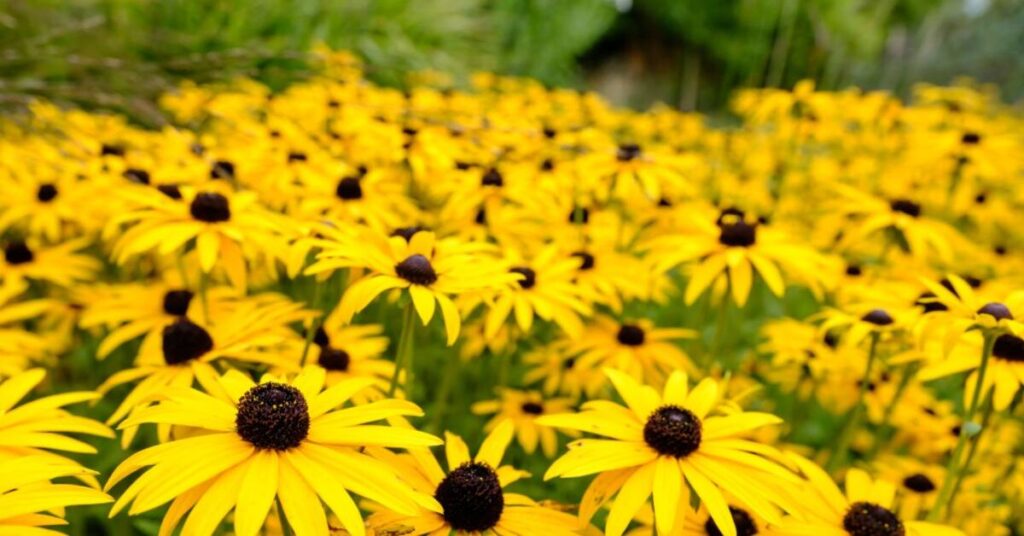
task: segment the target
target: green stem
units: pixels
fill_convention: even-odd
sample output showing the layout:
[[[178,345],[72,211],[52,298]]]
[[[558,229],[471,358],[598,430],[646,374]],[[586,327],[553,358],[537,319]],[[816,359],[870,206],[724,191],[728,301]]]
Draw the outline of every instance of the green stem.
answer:
[[[279,497],[275,497],[278,515],[282,533],[283,536],[293,536],[293,532],[289,524],[282,504]]]
[[[311,300],[310,307],[317,311],[318,315],[311,326],[307,329],[300,364],[303,368],[306,365],[309,352],[316,332],[319,330],[323,323],[325,315],[324,311],[319,311],[319,306],[321,291],[321,285],[317,283],[315,276],[313,276],[313,290]]]
[[[934,522],[939,520],[943,511],[953,498],[955,484],[966,469],[967,464],[960,465],[959,462],[971,434],[968,428],[975,423],[972,422],[978,406],[988,365],[997,334],[989,330],[985,330],[981,360],[973,395],[970,404],[967,409],[954,451],[949,460],[945,477],[934,504],[927,517],[927,521]]]
[[[452,388],[458,375],[460,364],[460,357],[456,354],[450,354],[447,358],[448,362],[437,395],[437,404],[433,418],[432,428],[439,434],[443,429],[444,423],[444,417],[448,409]]]
[[[728,310],[728,306],[731,299],[731,282],[727,278],[727,283],[717,314],[715,335],[711,353],[707,357],[704,364],[706,370],[710,370],[710,368],[716,359],[721,360],[720,356],[724,342],[724,333],[726,329],[726,322]],[[711,294],[711,288],[707,291]]]
[[[877,354],[877,347],[879,339],[879,333],[874,331],[871,335],[871,340],[867,366],[859,388],[858,399],[843,429],[836,447],[826,465],[825,470],[831,473],[845,461],[854,436],[859,427],[864,410],[866,396]]]
[[[396,391],[400,374],[403,367],[408,368],[405,382],[406,396],[410,395],[408,390],[411,373],[411,352],[414,326],[413,324],[415,314],[411,300],[405,307],[402,327],[396,352],[395,368],[393,373],[388,392],[388,397],[393,397]]]
[[[953,500],[958,493],[963,481],[974,458],[981,440],[981,436],[988,427],[993,413],[994,406],[991,394],[985,398],[983,405],[984,411],[981,424],[981,428],[971,443],[964,463],[964,469],[957,478],[953,486],[950,501],[951,505]]]

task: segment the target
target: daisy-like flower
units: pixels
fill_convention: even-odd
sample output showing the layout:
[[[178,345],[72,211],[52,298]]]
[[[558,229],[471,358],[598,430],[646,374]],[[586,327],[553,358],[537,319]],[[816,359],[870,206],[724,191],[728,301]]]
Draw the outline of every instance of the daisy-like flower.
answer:
[[[0,177],[0,190],[4,191],[4,198],[0,203],[0,232],[13,228],[25,230],[29,236],[42,238],[51,243],[72,235],[71,230],[81,232],[80,222],[88,211],[82,208],[90,203],[83,194],[91,189],[92,184],[78,180],[73,173],[60,173],[55,168],[59,165],[59,161],[50,162],[46,165],[38,165],[38,159],[33,155],[23,154],[24,162],[10,162],[16,169],[7,177]],[[44,144],[33,144],[35,149],[54,150]],[[5,146],[1,150],[9,150],[13,147]],[[27,145],[23,150],[30,150]]]
[[[605,372],[628,407],[608,401],[592,401],[584,404],[581,413],[544,416],[539,419],[539,424],[597,434],[603,439],[581,439],[571,444],[568,452],[551,465],[544,478],[564,477],[569,478],[598,474],[581,500],[580,515],[582,521],[588,521],[599,506],[618,493],[605,526],[606,535],[621,536],[638,510],[652,495],[658,534],[668,535],[676,525],[677,515],[685,515],[691,503],[689,489],[693,489],[723,535],[736,536],[737,531],[724,494],[734,497],[738,504],[770,522],[779,521],[779,506],[791,512],[797,509],[786,497],[772,490],[781,482],[799,482],[794,474],[774,460],[780,455],[771,447],[743,438],[752,430],[783,422],[771,414],[739,411],[720,401],[718,383],[707,378],[690,391],[686,373],[677,370],[669,377],[662,395],[621,372],[609,369]]]
[[[109,425],[120,422],[132,412],[151,403],[152,397],[167,387],[185,388],[193,385],[193,381],[207,381],[218,374],[211,364],[216,361],[230,360],[236,363],[250,363],[277,366],[294,365],[278,352],[288,343],[298,341],[298,336],[287,324],[304,320],[309,316],[300,305],[284,300],[266,300],[251,298],[236,307],[229,313],[207,325],[202,325],[182,316],[164,325],[160,333],[159,342],[142,347],[133,367],[114,373],[96,389],[101,393],[106,393],[119,385],[139,381],[107,421]],[[137,430],[134,426],[123,427],[122,445],[130,444]],[[169,436],[170,427],[160,426],[160,436],[165,439]]]
[[[703,218],[694,218],[692,232],[662,235],[647,242],[644,247],[650,250],[648,256],[655,264],[657,270],[664,271],[680,264],[695,262],[685,293],[685,302],[690,305],[721,277],[727,275],[732,298],[740,307],[746,303],[753,285],[755,271],[774,295],[781,296],[785,289],[784,272],[791,279],[818,288],[827,281],[828,263],[824,257],[809,247],[790,241],[781,232],[748,217],[742,210],[726,209],[713,221]]]
[[[834,185],[840,198],[836,206],[840,213],[858,218],[843,234],[840,247],[848,247],[861,243],[880,233],[889,232],[884,237],[887,247],[894,245],[920,258],[937,257],[943,260],[951,259],[953,253],[952,244],[958,234],[956,230],[947,224],[923,214],[922,204],[914,200],[905,198],[884,199],[847,185]]]
[[[501,461],[513,436],[513,424],[506,421],[495,427],[483,442],[476,456],[471,458],[467,444],[458,436],[446,432],[445,450],[448,471],[443,470],[432,453],[424,449],[411,449],[409,454],[402,456],[376,451],[388,464],[400,469],[400,473],[417,491],[434,496],[443,508],[437,512],[424,509],[412,516],[381,508],[366,520],[376,536],[385,536],[393,534],[442,536],[453,533],[458,535],[555,536],[578,534],[577,520],[573,516],[539,505],[524,495],[505,492],[503,488],[529,474],[507,465],[501,465]]]
[[[461,324],[461,316],[450,296],[471,291],[489,290],[512,283],[515,277],[498,272],[493,261],[476,248],[437,239],[432,231],[415,231],[409,238],[399,234],[389,237],[377,232],[362,233],[358,243],[326,242],[315,263],[307,269],[307,273],[317,274],[342,268],[363,267],[371,270],[368,275],[352,284],[345,292],[338,307],[338,314],[342,322],[347,322],[383,292],[393,289],[407,290],[417,313],[425,326],[434,316],[436,306],[440,306],[449,346],[457,339]]]
[[[397,227],[416,216],[416,210],[410,199],[405,195],[405,185],[400,174],[388,168],[368,170],[363,167],[337,177],[324,174],[309,174],[302,177],[307,186],[299,201],[298,212],[311,216],[327,216],[345,222],[363,222],[376,229],[387,230]]]
[[[424,510],[443,511],[435,499],[414,490],[400,480],[393,467],[363,453],[367,447],[407,448],[439,445],[442,441],[429,434],[406,428],[367,424],[390,417],[422,415],[418,406],[403,400],[383,400],[360,406],[337,409],[372,382],[368,379],[349,379],[324,390],[324,369],[310,366],[289,382],[267,376],[258,385],[236,370],[206,382],[209,394],[190,388],[168,388],[160,393],[161,402],[136,412],[123,426],[157,423],[195,427],[205,433],[157,445],[128,457],[112,474],[106,485],[107,491],[142,468],[146,471],[126,488],[112,508],[111,517],[127,507],[132,516],[171,502],[159,534],[171,534],[187,512],[182,534],[211,535],[229,511],[234,510],[234,530],[238,536],[258,535],[276,497],[292,529],[299,535],[328,535],[328,522],[321,501],[327,505],[351,535],[364,536],[364,522],[350,491],[410,516]]]
[[[0,461],[0,473],[3,477],[0,481],[0,534],[38,536],[60,536],[64,534],[46,527],[68,524],[57,513],[70,506],[103,504],[114,501],[108,495],[92,488],[77,484],[52,483],[52,480],[67,477],[79,478],[91,476],[95,473],[73,462],[44,456],[27,455]]]
[[[660,199],[663,190],[678,190],[684,188],[685,182],[678,170],[678,163],[673,155],[647,150],[636,143],[622,143],[618,147],[596,152],[579,160],[576,166],[580,175],[604,178],[598,185],[594,193],[600,200],[606,200],[610,197],[621,199],[627,198],[641,194],[654,201]]]
[[[550,246],[545,248],[530,260],[513,261],[513,266],[507,270],[514,276],[516,283],[497,290],[485,318],[485,336],[492,337],[512,314],[521,332],[528,333],[533,326],[535,316],[555,323],[571,337],[579,337],[584,327],[580,316],[589,316],[592,311],[590,305],[580,297],[580,288],[573,283],[573,277],[583,261],[580,257],[562,257],[556,247]]]
[[[513,424],[518,442],[527,454],[533,454],[536,450],[539,441],[542,451],[548,459],[554,457],[558,447],[557,434],[552,428],[538,424],[537,420],[543,416],[568,411],[574,406],[572,400],[565,398],[546,398],[538,391],[521,391],[507,388],[498,390],[499,399],[477,402],[470,407],[473,413],[479,415],[493,415],[484,427],[488,432],[507,421]],[[570,429],[569,434],[577,435]]]
[[[811,461],[791,454],[790,458],[806,478],[807,492],[803,495],[804,506],[801,517],[788,517],[772,530],[771,535],[788,536],[965,536],[959,529],[937,524],[917,521],[912,518],[901,518],[893,508],[896,496],[896,485],[884,480],[874,480],[865,472],[859,469],[849,469],[845,479],[845,495],[824,471]]]
[[[149,189],[126,192],[131,202],[139,207],[111,219],[107,232],[126,224],[131,226],[118,237],[114,247],[114,258],[120,265],[141,254],[155,252],[164,255],[178,252],[193,240],[202,272],[209,274],[219,264],[234,287],[245,289],[247,284],[247,259],[259,253],[269,258],[285,258],[287,251],[285,243],[280,237],[282,227],[278,216],[259,206],[255,193],[220,191],[214,188],[200,191],[190,187],[181,187],[179,199],[169,199],[166,195]]]
[[[666,378],[674,370],[684,370],[692,374],[697,370],[690,359],[673,341],[696,337],[696,332],[688,329],[655,327],[652,321],[643,320],[619,322],[610,317],[601,315],[596,317],[583,335],[569,344],[567,353],[576,356],[576,363],[585,369],[610,368],[625,372],[639,381],[658,386],[663,385]]]
[[[0,265],[0,281],[17,283],[23,281],[44,281],[63,286],[71,286],[77,282],[90,280],[101,264],[94,258],[77,253],[89,245],[89,239],[77,238],[53,246],[43,246],[30,241],[17,240],[6,242],[3,246],[3,261]]]
[[[877,470],[877,474],[881,478],[898,484],[897,495],[898,512],[901,517],[907,519],[917,519],[932,507],[938,494],[939,487],[944,479],[945,475],[944,467],[927,464],[913,458],[890,455],[879,458],[873,465]]]

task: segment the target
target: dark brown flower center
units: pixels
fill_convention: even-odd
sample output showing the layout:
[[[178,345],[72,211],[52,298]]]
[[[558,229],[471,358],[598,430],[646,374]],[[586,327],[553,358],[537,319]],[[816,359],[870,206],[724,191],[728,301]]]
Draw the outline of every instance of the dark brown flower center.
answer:
[[[961,142],[966,145],[975,145],[981,142],[981,137],[979,133],[973,132],[964,132],[961,138]]]
[[[175,316],[184,316],[187,312],[189,306],[194,295],[190,290],[172,290],[165,293],[163,301],[163,309],[165,313]]]
[[[539,415],[543,414],[544,410],[543,405],[539,403],[535,402],[526,402],[521,405],[522,412],[533,415]]]
[[[216,162],[211,166],[210,178],[215,179],[231,179],[235,178],[235,166],[231,161],[221,160]]]
[[[579,268],[580,270],[584,271],[593,269],[595,266],[595,257],[591,254],[585,251],[578,251],[571,254],[571,256],[581,259],[581,264]]]
[[[425,226],[415,225],[413,226],[403,227],[394,230],[391,234],[391,236],[399,236],[403,238],[408,243],[417,232],[429,230]]]
[[[435,497],[443,508],[443,516],[453,530],[469,532],[481,532],[492,528],[500,521],[504,506],[504,498],[500,482],[495,471],[485,463],[471,462],[462,465],[450,472],[437,487]]]
[[[529,289],[535,286],[536,282],[536,274],[534,270],[528,267],[514,267],[509,270],[510,273],[520,274],[524,277],[518,281],[518,283],[522,289]]]
[[[891,210],[905,214],[915,218],[921,215],[921,208],[920,204],[904,199],[895,199],[890,202],[890,206]]]
[[[888,312],[882,309],[874,309],[862,316],[861,320],[879,326],[885,326],[893,324],[894,320]]]
[[[1008,307],[1004,304],[996,302],[991,302],[981,307],[977,312],[979,314],[986,314],[991,316],[997,320],[1002,320],[1007,319],[1011,320],[1014,318]]]
[[[172,199],[177,200],[182,199],[182,195],[178,186],[173,184],[169,184],[165,185],[158,185],[156,189],[166,196]]]
[[[236,430],[239,436],[259,449],[285,450],[297,447],[308,435],[310,420],[307,402],[301,392],[293,386],[271,382],[258,385],[248,390],[239,400],[236,417]]]
[[[935,483],[927,476],[921,473],[917,473],[907,477],[903,481],[903,486],[908,489],[917,493],[927,493],[935,490],[936,488]]]
[[[53,200],[58,194],[56,186],[50,183],[47,183],[40,185],[37,191],[37,198],[40,202],[47,203]]]
[[[34,259],[34,254],[23,241],[15,241],[7,244],[4,249],[4,257],[7,264],[14,265],[24,264],[30,262]]]
[[[190,206],[190,212],[193,218],[200,221],[211,223],[222,222],[230,220],[231,214],[228,199],[219,193],[211,192],[203,192],[196,195]]]
[[[644,344],[645,340],[645,331],[640,326],[632,324],[623,324],[620,328],[616,337],[619,343],[628,346],[640,346]]]
[[[169,365],[178,365],[200,357],[213,349],[214,343],[209,333],[202,327],[183,317],[180,317],[162,330],[162,350],[165,362]]]
[[[1003,334],[996,338],[992,351],[993,356],[1007,361],[1016,362],[1024,362],[1024,340],[1020,337],[1010,334]]]
[[[906,532],[903,524],[899,518],[891,511],[873,503],[859,502],[852,504],[843,519],[843,528],[852,536],[905,536]]]
[[[339,371],[343,372],[348,370],[350,363],[350,355],[342,349],[335,348],[328,346],[322,346],[320,352],[318,359],[318,364],[325,369],[335,371]]]
[[[429,260],[424,256],[420,254],[415,254],[410,256],[395,266],[396,275],[414,284],[428,286],[437,281],[438,277]]]
[[[354,176],[349,176],[341,179],[338,184],[336,190],[336,196],[343,200],[354,200],[361,199],[363,195],[363,191],[361,185],[361,178]]]
[[[645,442],[652,448],[660,454],[680,458],[686,457],[700,447],[702,436],[702,424],[699,418],[689,410],[672,405],[667,405],[656,410],[647,420],[643,432]]]
[[[752,536],[758,534],[758,529],[756,524],[748,512],[738,507],[730,506],[729,508],[732,519],[736,529],[737,536]],[[713,519],[709,517],[704,526],[705,532],[708,536],[723,536],[723,534],[715,523]]]
[[[497,169],[491,168],[482,176],[481,185],[484,186],[501,187],[504,183],[502,174]]]
[[[948,311],[948,307],[939,301],[935,300],[936,296],[930,292],[924,292],[916,300],[915,304],[922,307],[925,313]]]
[[[122,176],[129,181],[145,185],[149,185],[151,180],[149,172],[145,170],[136,168],[129,168],[122,173]]]
[[[632,143],[623,144],[618,147],[616,154],[616,158],[621,162],[626,162],[631,161],[637,158],[641,155],[641,148],[638,144]]]

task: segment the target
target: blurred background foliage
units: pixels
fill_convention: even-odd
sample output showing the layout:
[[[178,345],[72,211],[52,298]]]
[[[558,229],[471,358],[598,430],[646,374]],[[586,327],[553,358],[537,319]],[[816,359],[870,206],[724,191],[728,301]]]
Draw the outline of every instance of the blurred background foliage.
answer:
[[[404,86],[410,71],[429,69],[450,73],[457,85],[476,69],[533,77],[551,85],[594,88],[620,104],[644,107],[659,101],[688,110],[721,110],[736,87],[788,87],[806,77],[829,89],[851,86],[888,89],[904,96],[916,81],[948,83],[963,75],[997,86],[1008,101],[1024,97],[1024,0],[281,0],[0,0],[0,110],[17,108],[36,95],[84,107],[121,110],[143,123],[160,124],[164,119],[154,104],[156,96],[186,78],[206,83],[251,75],[277,88],[310,74],[309,50],[316,42],[354,51],[367,62],[370,78],[387,85]]]

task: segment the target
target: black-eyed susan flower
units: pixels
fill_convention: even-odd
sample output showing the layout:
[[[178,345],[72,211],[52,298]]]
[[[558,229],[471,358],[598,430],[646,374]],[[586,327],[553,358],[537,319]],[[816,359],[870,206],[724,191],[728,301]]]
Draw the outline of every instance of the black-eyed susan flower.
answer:
[[[381,453],[383,459],[400,470],[402,477],[421,493],[432,495],[442,507],[440,511],[423,510],[412,516],[381,508],[367,519],[374,536],[393,534],[425,535],[456,534],[526,536],[541,534],[556,536],[577,534],[577,521],[573,516],[539,505],[527,496],[503,491],[505,487],[528,475],[508,465],[500,465],[513,435],[513,424],[506,421],[495,427],[483,441],[476,456],[471,456],[468,447],[459,436],[446,432],[445,453],[448,470],[442,468],[432,453],[423,449],[410,449],[409,454],[399,456],[389,453]]]
[[[207,393],[188,388],[167,388],[159,394],[160,403],[135,412],[123,426],[157,423],[198,428],[205,433],[151,447],[127,458],[112,474],[106,485],[107,490],[141,469],[145,471],[124,490],[111,510],[112,517],[127,507],[130,515],[138,514],[171,502],[160,532],[169,535],[184,518],[183,534],[212,534],[229,511],[234,510],[234,530],[240,536],[258,535],[275,499],[279,502],[293,531],[301,535],[328,535],[328,524],[322,500],[351,534],[365,535],[363,518],[349,492],[358,494],[400,512],[413,516],[423,508],[441,512],[442,507],[433,497],[416,491],[400,480],[393,467],[361,452],[371,446],[399,448],[426,447],[442,443],[436,437],[408,428],[368,424],[388,417],[422,415],[417,405],[401,400],[383,400],[362,406],[338,409],[371,380],[351,378],[324,390],[325,372],[315,367],[306,369],[290,381],[266,376],[258,385],[236,370],[212,379]]]
[[[896,495],[896,485],[884,480],[874,480],[865,472],[859,469],[850,469],[845,478],[845,495],[826,473],[811,461],[792,455],[791,460],[797,465],[806,479],[807,492],[803,497],[804,505],[802,517],[789,517],[775,527],[771,533],[786,536],[821,534],[840,536],[964,536],[963,532],[955,528],[902,517],[893,509]]]
[[[453,344],[457,338],[461,324],[461,316],[450,296],[472,291],[488,290],[512,283],[513,277],[496,271],[494,263],[481,253],[479,248],[469,248],[446,241],[438,241],[431,231],[419,231],[407,238],[401,235],[389,236],[373,232],[363,234],[359,243],[339,243],[326,246],[318,255],[318,260],[308,269],[307,273],[319,273],[340,268],[362,267],[371,270],[365,277],[353,283],[345,292],[338,307],[341,321],[345,323],[383,292],[393,289],[404,289],[408,291],[412,304],[425,326],[432,318],[438,305],[446,328],[448,344]]]
[[[773,294],[781,297],[786,285],[785,274],[792,280],[818,288],[828,281],[828,260],[817,251],[787,238],[785,234],[748,216],[745,212],[737,209],[725,209],[716,217],[705,211],[693,218],[689,232],[666,234],[647,241],[648,256],[659,270],[664,271],[680,264],[694,263],[685,292],[685,302],[690,305],[722,276],[727,276],[729,294],[738,306],[743,306],[749,297],[756,273]]]
[[[470,407],[473,413],[479,415],[493,415],[484,427],[488,432],[507,421],[513,424],[517,441],[528,454],[536,452],[538,443],[546,457],[551,458],[555,456],[558,446],[557,434],[552,428],[538,424],[537,420],[543,416],[569,411],[573,405],[572,401],[566,398],[546,398],[538,391],[525,391],[503,388],[498,391],[499,399],[476,402]]]
[[[253,192],[234,192],[214,185],[210,189],[180,188],[180,199],[169,199],[165,194],[150,190],[129,191],[125,193],[135,208],[111,220],[108,232],[123,225],[129,226],[115,241],[114,258],[121,264],[141,254],[154,252],[163,255],[180,252],[189,244],[194,244],[202,273],[209,274],[217,265],[222,268],[232,284],[238,288],[246,288],[248,275],[247,258],[284,258],[287,250],[281,235],[283,231],[279,216],[261,207]]]
[[[639,381],[656,386],[664,385],[665,380],[674,370],[684,370],[692,375],[696,370],[695,366],[675,341],[697,337],[695,331],[681,328],[663,328],[655,326],[653,322],[644,319],[619,321],[607,316],[596,316],[580,338],[570,342],[566,351],[568,355],[575,356],[576,363],[584,369],[595,369],[610,368],[627,373]]]
[[[77,238],[54,245],[43,245],[30,240],[11,240],[3,243],[3,260],[0,278],[4,283],[11,282],[16,284],[23,281],[41,281],[63,286],[68,286],[91,279],[101,265],[96,259],[80,252],[89,245],[89,239]]]
[[[535,317],[554,322],[571,337],[577,337],[582,333],[583,325],[581,317],[591,315],[591,306],[581,297],[581,289],[572,283],[574,273],[583,261],[578,257],[561,257],[558,248],[550,246],[543,249],[529,260],[516,253],[510,253],[508,273],[513,277],[513,284],[495,290],[493,298],[485,317],[485,336],[493,336],[511,315],[520,330],[528,333],[533,326]]]
[[[544,478],[598,475],[590,485],[580,507],[580,519],[587,522],[598,507],[617,493],[604,530],[612,536],[621,535],[639,508],[652,496],[658,534],[671,534],[678,515],[684,515],[690,503],[690,488],[694,490],[697,500],[707,508],[722,534],[735,536],[737,531],[723,493],[733,496],[743,506],[771,522],[779,520],[779,506],[792,510],[795,506],[771,489],[779,482],[796,482],[796,477],[777,461],[778,455],[771,447],[743,438],[751,430],[782,422],[778,417],[763,413],[723,410],[717,381],[705,379],[690,391],[686,374],[678,370],[669,377],[662,395],[621,372],[609,369],[605,372],[628,407],[601,400],[585,403],[581,413],[544,416],[539,420],[540,424],[597,434],[602,439],[581,439],[571,444],[568,452],[551,465]]]

